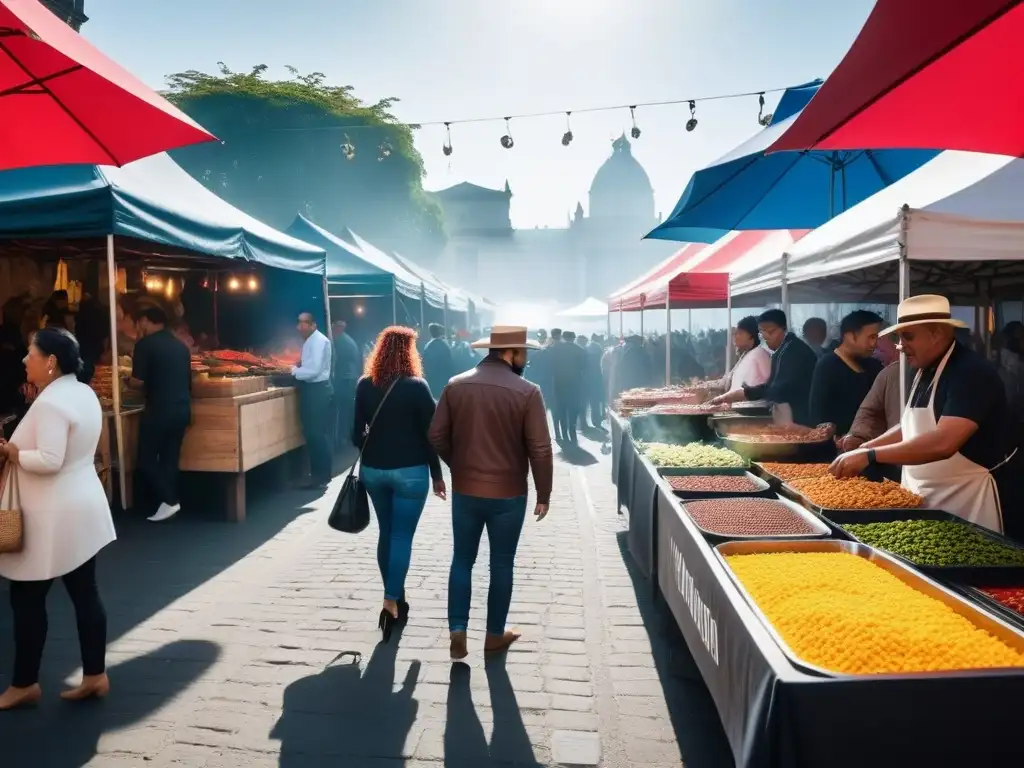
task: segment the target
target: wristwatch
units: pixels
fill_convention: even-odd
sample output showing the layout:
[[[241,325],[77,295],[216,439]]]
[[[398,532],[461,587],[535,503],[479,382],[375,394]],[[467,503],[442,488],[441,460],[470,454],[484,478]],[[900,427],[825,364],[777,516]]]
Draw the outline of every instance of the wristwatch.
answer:
[[[868,449],[867,453],[868,463],[870,465],[875,465],[877,462],[875,449]]]

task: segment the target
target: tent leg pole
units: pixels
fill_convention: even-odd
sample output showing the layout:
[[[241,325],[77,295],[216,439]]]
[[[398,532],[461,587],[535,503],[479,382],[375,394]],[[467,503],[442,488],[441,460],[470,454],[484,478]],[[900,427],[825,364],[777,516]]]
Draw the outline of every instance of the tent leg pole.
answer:
[[[398,303],[396,286],[393,281],[392,294],[393,325],[398,325],[397,311],[397,307]]]
[[[422,334],[426,333],[426,325],[425,310],[426,305],[425,288],[421,283],[420,308],[420,333]]]
[[[607,332],[606,343],[610,343],[612,333],[611,316],[611,310],[609,309],[606,315],[606,319],[607,323],[606,328]],[[1022,303],[1022,308],[1024,308],[1024,303]]]
[[[325,275],[322,281],[322,286],[324,294],[324,304],[325,312],[326,328],[330,329],[332,324],[330,307],[329,288],[327,279]]]
[[[904,235],[900,244],[899,279],[899,294],[901,302],[909,297],[910,287],[910,281],[909,262],[907,258],[904,244],[906,239]],[[901,413],[907,404],[907,395],[908,365],[905,353],[901,350],[900,355],[900,379]],[[905,231],[905,217],[902,225]]]
[[[115,252],[114,235],[107,234],[107,268],[110,329],[112,390],[114,405],[114,422],[118,461],[119,486],[122,508],[128,509],[127,482],[125,470],[124,437],[121,416],[121,393],[118,361],[116,312],[117,302]]]
[[[444,301],[444,336],[446,343],[450,344],[448,340],[450,331],[449,318],[449,311],[448,298],[445,294]]]
[[[666,386],[671,386],[671,352],[672,334],[671,311],[670,306],[667,302],[666,307],[666,334],[665,339],[666,343],[665,364],[665,382]]]
[[[619,325],[619,334],[620,342],[624,337],[624,314],[620,304],[619,315],[620,320]]]
[[[732,367],[733,344],[731,338],[733,325],[732,316],[732,306],[731,287],[727,287],[727,334],[725,342],[726,344],[726,361],[725,374],[728,374]]]
[[[782,310],[786,315],[787,321],[791,321],[790,314],[791,310],[789,296],[788,273],[788,254],[784,253],[782,257],[782,264],[781,275],[782,279],[781,286],[781,298]]]

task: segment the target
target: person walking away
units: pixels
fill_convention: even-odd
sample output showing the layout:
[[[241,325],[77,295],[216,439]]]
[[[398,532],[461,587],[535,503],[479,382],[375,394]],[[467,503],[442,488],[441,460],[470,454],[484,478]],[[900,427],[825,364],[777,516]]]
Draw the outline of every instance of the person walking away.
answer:
[[[107,696],[111,687],[105,669],[107,619],[96,581],[96,560],[98,553],[117,538],[106,496],[93,463],[102,429],[102,409],[94,392],[76,378],[82,366],[78,343],[67,330],[50,327],[36,332],[24,361],[27,380],[39,389],[39,395],[8,442],[0,440],[0,458],[4,460],[6,482],[12,482],[11,472],[16,473],[23,521],[23,548],[19,553],[0,554],[0,576],[8,579],[14,631],[14,668],[9,688],[0,696],[0,711],[37,704],[42,696],[38,675],[48,631],[46,599],[53,582],[60,577],[74,606],[84,673],[80,684],[60,694],[63,699],[73,701]]]
[[[357,343],[347,332],[347,323],[343,319],[333,323],[333,390],[337,419],[335,426],[335,450],[342,448],[350,435],[357,383],[362,373],[363,359]]]
[[[613,401],[625,390],[655,386],[655,375],[652,361],[641,336],[634,334],[626,338],[617,355],[612,359],[611,376],[611,396]]]
[[[810,418],[809,395],[814,368],[818,360],[810,347],[788,331],[786,315],[782,310],[770,309],[758,316],[758,330],[766,346],[772,351],[771,368],[768,381],[761,385],[744,385],[708,401],[711,406],[742,401],[768,400],[773,406],[773,415],[782,423],[795,423],[807,426],[815,426]]]
[[[562,439],[574,445],[578,442],[577,425],[583,401],[583,389],[586,364],[586,353],[575,341],[575,332],[565,330],[562,334],[562,343],[553,347],[552,364],[556,433],[561,432]]]
[[[819,359],[826,354],[827,351],[824,346],[827,339],[828,331],[828,326],[824,319],[816,317],[811,317],[803,324],[802,335],[803,341],[808,345]]]
[[[538,345],[528,340],[526,327],[499,326],[492,328],[489,338],[476,342],[473,347],[487,350],[487,357],[473,370],[454,378],[444,390],[429,431],[430,440],[439,456],[451,468],[453,489],[452,516],[454,552],[449,578],[448,612],[451,656],[454,662],[467,657],[467,633],[472,591],[472,572],[482,535],[486,528],[490,549],[490,583],[488,591],[485,654],[504,651],[521,635],[505,629],[514,583],[514,560],[526,512],[528,471],[532,471],[536,493],[535,518],[541,520],[548,514],[553,474],[551,440],[542,396],[537,386],[521,378],[527,363],[527,350],[537,349]]]
[[[720,383],[723,389],[727,392],[740,388],[744,385],[755,386],[764,384],[769,378],[771,366],[771,354],[760,341],[757,318],[753,316],[748,316],[741,319],[733,331],[733,341],[738,357],[731,371],[727,372]]]
[[[431,339],[423,349],[422,360],[424,375],[435,400],[439,398],[444,387],[455,373],[452,352],[444,336],[444,328],[438,324],[429,324],[428,329]]]
[[[308,452],[310,469],[309,487],[316,488],[326,486],[332,478],[332,454],[330,445],[332,385],[330,381],[332,368],[332,345],[325,335],[319,331],[313,315],[307,311],[298,315],[297,330],[304,340],[299,365],[292,368],[292,374],[297,381],[301,424]]]
[[[558,355],[557,348],[562,344],[562,328],[552,328],[550,332],[550,339],[543,351],[542,358],[547,369],[547,378],[549,391],[542,390],[542,394],[553,425],[556,441],[560,442],[568,437],[563,432],[563,427],[558,418],[559,408],[555,388],[554,377],[555,360]]]
[[[191,419],[191,357],[188,348],[166,327],[167,319],[163,308],[148,306],[139,311],[137,325],[140,336],[134,347],[132,373],[129,385],[145,392],[145,407],[139,422],[138,459],[140,474],[159,502],[156,513],[147,519],[155,523],[168,520],[180,511],[179,482],[179,465],[181,445]]]
[[[400,326],[392,326],[382,331],[366,364],[365,374],[356,385],[354,418],[351,428],[352,442],[361,449],[359,476],[369,495],[378,520],[379,532],[377,560],[384,587],[384,600],[378,624],[387,643],[395,623],[408,619],[409,607],[405,593],[405,581],[410,564],[414,535],[431,486],[438,497],[445,500],[447,494],[439,460],[428,439],[428,432],[435,410],[435,403],[427,383],[422,377],[422,362],[416,346],[417,332]]]
[[[603,337],[599,334],[593,334],[586,346],[587,360],[585,372],[585,379],[586,401],[589,406],[591,422],[595,428],[601,429],[605,416],[605,388],[601,365],[604,352],[603,343]]]
[[[872,357],[884,321],[878,314],[865,310],[855,310],[842,319],[840,327],[841,340],[838,347],[818,360],[813,375],[809,399],[811,421],[816,424],[830,423],[836,426],[836,436],[845,436],[849,431],[859,408],[882,369],[881,362]]]

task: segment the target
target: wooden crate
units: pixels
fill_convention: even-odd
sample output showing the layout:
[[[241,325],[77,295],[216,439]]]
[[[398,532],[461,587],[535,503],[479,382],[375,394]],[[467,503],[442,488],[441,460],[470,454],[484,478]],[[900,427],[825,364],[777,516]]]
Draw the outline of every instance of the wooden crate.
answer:
[[[192,399],[232,398],[266,391],[268,387],[268,378],[261,376],[243,376],[245,377],[194,378],[192,384]]]

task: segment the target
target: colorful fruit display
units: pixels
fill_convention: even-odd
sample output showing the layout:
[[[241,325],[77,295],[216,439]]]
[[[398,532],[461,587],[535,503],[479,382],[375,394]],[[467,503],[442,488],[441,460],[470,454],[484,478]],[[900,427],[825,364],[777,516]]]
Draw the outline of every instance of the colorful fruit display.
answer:
[[[736,498],[732,499],[711,499],[687,502],[684,506],[685,510],[698,526],[710,533],[726,536],[796,536],[817,533],[813,526],[785,503],[770,499],[754,498],[748,499]]]
[[[1018,587],[978,587],[980,591],[1003,605],[1024,616],[1024,588]]]
[[[924,499],[902,487],[899,483],[888,480],[876,482],[860,477],[840,479],[827,474],[819,477],[807,477],[790,480],[788,484],[812,503],[826,509],[891,509],[918,508],[923,505]]]
[[[762,490],[762,486],[759,485],[750,478],[742,475],[686,475],[682,476],[669,476],[665,478],[674,490],[689,492],[737,493],[754,493]]]
[[[761,462],[760,466],[767,472],[784,481],[788,481],[800,478],[813,477],[820,477],[828,474],[830,464],[824,463],[793,463]]]
[[[738,454],[728,449],[696,442],[683,445],[652,442],[637,445],[654,466],[663,467],[692,468],[732,467],[746,466],[746,461]]]
[[[848,553],[806,553],[741,554],[726,557],[726,561],[755,603],[795,655],[808,664],[837,674],[856,675],[893,674],[1018,667],[1024,667],[1024,655],[934,598],[924,594],[867,559]]]
[[[855,524],[847,524],[843,526],[848,532],[864,543],[903,557],[918,565],[938,567],[989,566],[1024,566],[1024,549],[999,540],[963,523],[950,520],[903,520],[890,522]]]

